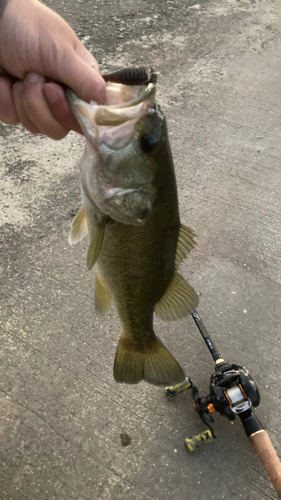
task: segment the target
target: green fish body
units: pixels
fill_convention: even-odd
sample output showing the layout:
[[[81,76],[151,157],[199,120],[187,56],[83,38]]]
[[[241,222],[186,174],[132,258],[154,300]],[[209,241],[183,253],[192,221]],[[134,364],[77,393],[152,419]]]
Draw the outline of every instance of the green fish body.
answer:
[[[88,231],[91,241],[87,261],[89,269],[95,265],[95,308],[101,314],[106,314],[113,300],[122,324],[122,331],[114,362],[114,377],[118,382],[135,383],[144,380],[155,385],[169,385],[181,382],[185,377],[183,370],[154,333],[153,324],[154,311],[161,319],[168,321],[184,317],[194,310],[199,302],[194,290],[178,273],[179,265],[195,245],[193,231],[180,223],[176,182],[173,161],[169,143],[166,121],[160,109],[155,104],[155,97],[150,95],[146,111],[135,122],[124,147],[115,148],[92,138],[86,133],[89,126],[89,115],[85,124],[80,99],[78,113],[73,96],[71,106],[84,131],[93,150],[92,163],[99,168],[101,173],[93,188],[89,187],[89,168],[81,177],[83,207],[74,219],[70,235],[70,243],[78,242]],[[126,129],[126,122],[119,123],[114,114],[115,124],[111,126]],[[109,127],[111,113],[107,109],[106,120]],[[106,184],[107,194],[102,196]],[[94,189],[100,192],[95,198]],[[101,188],[96,187],[100,180]]]

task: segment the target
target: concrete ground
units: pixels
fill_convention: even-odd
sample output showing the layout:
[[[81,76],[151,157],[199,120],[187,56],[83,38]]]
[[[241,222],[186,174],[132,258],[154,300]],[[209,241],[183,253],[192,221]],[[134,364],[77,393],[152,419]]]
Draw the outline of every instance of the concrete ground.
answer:
[[[234,425],[219,416],[215,418],[216,440],[192,456],[185,450],[184,439],[205,429],[194,411],[188,393],[173,401],[167,400],[163,390],[143,383],[136,386],[125,386],[114,383],[112,371],[120,324],[113,307],[107,318],[101,319],[94,313],[93,276],[86,268],[87,241],[74,247],[68,246],[67,237],[72,217],[81,204],[77,163],[83,150],[83,139],[73,133],[61,142],[32,136],[21,128],[0,125],[1,178],[0,191],[1,312],[0,411],[0,499],[19,500],[169,500],[272,499],[276,496],[238,421]],[[96,0],[47,0],[47,4],[56,10],[66,19],[97,58],[103,71],[136,64],[152,65],[160,72],[158,95],[167,117],[177,176],[182,221],[196,230],[198,245],[183,266],[183,273],[200,293],[200,312],[219,349],[227,359],[247,366],[260,387],[261,404],[256,413],[265,425],[276,448],[280,454],[281,380],[280,368],[281,218],[281,142],[280,138],[281,98],[281,4],[276,0],[214,0],[197,2],[176,0]],[[168,324],[155,320],[155,329],[205,395],[213,368],[211,359],[191,318]]]

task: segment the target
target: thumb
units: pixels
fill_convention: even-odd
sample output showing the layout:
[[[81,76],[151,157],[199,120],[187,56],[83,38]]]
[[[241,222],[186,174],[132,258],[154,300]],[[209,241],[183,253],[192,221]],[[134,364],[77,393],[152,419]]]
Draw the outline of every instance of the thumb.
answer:
[[[72,50],[71,56],[67,56],[67,64],[62,66],[59,72],[59,80],[68,86],[83,100],[88,102],[91,100],[95,101],[99,104],[104,104],[106,101],[106,95],[105,82],[99,72],[98,65],[95,59],[81,43],[82,47],[80,47],[76,50]]]

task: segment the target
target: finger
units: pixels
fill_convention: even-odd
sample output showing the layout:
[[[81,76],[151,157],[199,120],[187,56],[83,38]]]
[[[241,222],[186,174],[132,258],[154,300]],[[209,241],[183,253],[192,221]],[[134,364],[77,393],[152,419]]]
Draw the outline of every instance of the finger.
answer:
[[[18,120],[25,128],[31,132],[31,133],[36,134],[40,133],[40,131],[32,122],[28,116],[24,108],[23,103],[23,82],[19,80],[13,85],[12,90],[13,99],[15,106],[17,112]]]
[[[25,111],[32,122],[40,131],[42,133],[55,140],[59,140],[65,137],[69,131],[69,130],[58,122],[53,116],[50,110],[43,93],[43,86],[45,83],[45,79],[41,76],[34,73],[28,73],[24,81],[23,88],[23,104]]]
[[[94,58],[92,57],[91,61],[94,67],[80,57],[81,51],[77,53],[72,49],[67,58],[67,64],[59,69],[59,80],[67,85],[82,99],[88,102],[93,100],[100,104],[104,104],[106,101],[105,82],[101,76],[96,66],[97,64]]]
[[[50,110],[55,120],[69,130],[73,130],[81,134],[83,133],[78,123],[73,114],[68,107],[64,92],[61,86],[55,83],[47,83],[43,85],[42,89]]]
[[[13,83],[13,79],[9,77],[0,77],[0,121],[6,124],[18,124],[19,120],[16,108],[13,101],[12,89]]]
[[[91,53],[77,37],[76,45],[75,43],[74,45],[74,49],[76,53],[79,57],[96,71],[99,73],[99,66],[95,58]]]

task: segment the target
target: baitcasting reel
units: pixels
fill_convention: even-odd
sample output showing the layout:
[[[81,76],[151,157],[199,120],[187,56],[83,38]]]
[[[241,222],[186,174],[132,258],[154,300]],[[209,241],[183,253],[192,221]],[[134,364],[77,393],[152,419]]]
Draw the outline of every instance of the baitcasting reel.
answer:
[[[171,399],[183,392],[190,389],[194,408],[208,429],[201,433],[185,440],[188,449],[191,453],[202,443],[207,443],[213,440],[216,436],[212,427],[213,420],[212,414],[218,412],[232,421],[239,416],[247,436],[264,467],[280,499],[281,497],[281,464],[279,460],[268,435],[259,421],[252,411],[252,407],[257,407],[260,402],[260,395],[257,385],[245,367],[227,363],[218,352],[196,310],[192,316],[215,362],[215,371],[210,378],[210,395],[200,398],[198,389],[188,377],[184,382],[165,389],[166,395]]]

